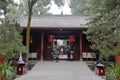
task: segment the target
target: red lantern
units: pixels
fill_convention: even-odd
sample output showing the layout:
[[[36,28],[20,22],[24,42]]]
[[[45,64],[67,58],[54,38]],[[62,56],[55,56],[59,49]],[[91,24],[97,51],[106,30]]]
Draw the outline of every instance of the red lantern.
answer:
[[[53,34],[52,36],[51,34],[48,39],[48,42],[53,42],[54,38]]]
[[[69,36],[70,43],[71,42],[75,42],[75,37],[76,36],[73,35]]]
[[[103,68],[102,67],[99,71],[99,75],[102,76],[106,75],[105,74],[105,72]]]
[[[17,73],[18,75],[22,75],[23,73],[23,67],[19,67],[21,66],[17,67]]]

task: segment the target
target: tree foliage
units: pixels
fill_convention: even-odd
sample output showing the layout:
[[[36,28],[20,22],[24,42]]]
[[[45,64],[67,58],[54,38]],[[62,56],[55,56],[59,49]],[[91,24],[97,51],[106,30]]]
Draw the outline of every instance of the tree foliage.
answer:
[[[59,5],[57,6],[59,7],[64,6],[65,2],[65,0],[54,0],[55,4]]]
[[[87,9],[89,7],[90,3],[91,0],[70,0],[70,4],[69,5],[72,11],[72,14],[80,15],[81,14],[88,14],[85,9]]]
[[[3,55],[7,58],[11,58],[19,55],[20,52],[24,53],[28,53],[28,51],[27,47],[22,44],[22,41],[23,39],[21,34],[22,30],[19,25],[15,23],[15,19],[19,17],[17,16],[20,16],[19,11],[20,13],[18,5],[16,2],[15,4],[13,0],[0,0],[0,3],[3,5],[0,5],[0,10],[3,10],[4,11],[4,15],[5,17],[6,18],[2,19],[2,24],[0,26],[0,55]]]
[[[87,39],[92,43],[91,48],[94,50],[96,50],[100,52],[100,57],[102,58],[100,59],[105,58],[107,61],[110,56],[115,54],[116,53],[120,53],[120,32],[119,34],[120,30],[120,24],[119,26],[120,17],[119,19],[120,13],[120,0],[92,0],[90,4],[91,4],[88,9],[85,10],[88,12],[90,12],[89,15],[93,15],[93,17],[90,22],[89,24],[88,22],[89,27],[87,31],[84,33],[87,35]]]
[[[47,14],[47,12],[50,8],[50,4],[49,6],[50,2],[50,0],[37,0],[37,1],[34,7],[33,8],[33,14],[40,14],[38,13],[43,14]]]
[[[49,4],[50,4],[50,0],[37,0],[37,1],[34,6],[33,9],[33,14],[46,14],[50,7]],[[18,5],[21,12],[24,13],[22,12],[28,13],[29,12],[29,8],[28,1],[30,0],[21,0],[19,5]],[[33,1],[34,1],[35,0],[33,0]]]
[[[23,40],[19,29],[17,27],[21,28],[19,27],[21,26],[17,26],[14,24],[12,24],[7,21],[4,21],[6,22],[2,24],[0,28],[0,55],[3,55],[7,57],[5,58],[11,58],[17,56],[20,52],[24,53],[28,53],[28,51],[26,47],[22,44],[22,40]]]
[[[13,0],[0,0],[0,10],[4,10],[4,13],[10,12],[8,11],[10,10],[6,8],[10,5],[8,4],[13,4]]]

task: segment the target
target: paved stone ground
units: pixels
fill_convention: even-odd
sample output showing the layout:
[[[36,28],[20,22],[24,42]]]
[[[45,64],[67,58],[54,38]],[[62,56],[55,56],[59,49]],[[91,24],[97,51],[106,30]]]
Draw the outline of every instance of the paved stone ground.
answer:
[[[93,72],[91,71],[87,65],[87,64],[82,61],[70,61],[72,62],[66,61],[60,61],[57,63],[58,62],[43,61],[39,61],[33,68],[31,71],[24,75],[14,80],[106,80],[97,75]]]

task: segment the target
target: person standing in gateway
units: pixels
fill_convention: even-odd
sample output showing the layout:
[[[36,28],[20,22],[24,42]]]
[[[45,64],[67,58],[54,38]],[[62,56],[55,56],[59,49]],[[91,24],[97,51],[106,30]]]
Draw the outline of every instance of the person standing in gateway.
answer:
[[[54,52],[55,51],[51,50],[50,55],[51,57],[51,61],[55,60],[54,59]]]
[[[59,60],[59,53],[60,53],[58,48],[55,52],[56,62],[60,61]]]
[[[70,51],[70,59],[72,62],[73,58],[73,53],[74,53],[72,49]]]

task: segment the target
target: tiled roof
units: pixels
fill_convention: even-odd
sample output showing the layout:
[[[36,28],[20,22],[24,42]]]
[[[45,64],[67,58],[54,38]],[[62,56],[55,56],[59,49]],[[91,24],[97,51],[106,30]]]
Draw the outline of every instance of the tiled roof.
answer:
[[[33,15],[32,18],[31,23],[31,27],[35,27],[46,28],[74,28],[72,27],[76,28],[87,27],[87,25],[84,25],[89,21],[88,18],[90,18],[85,16],[71,15],[50,15],[52,16],[48,15],[50,16],[46,15],[48,16],[42,15]],[[22,27],[26,27],[27,23],[28,16],[26,15],[24,15],[20,17],[17,21]]]

